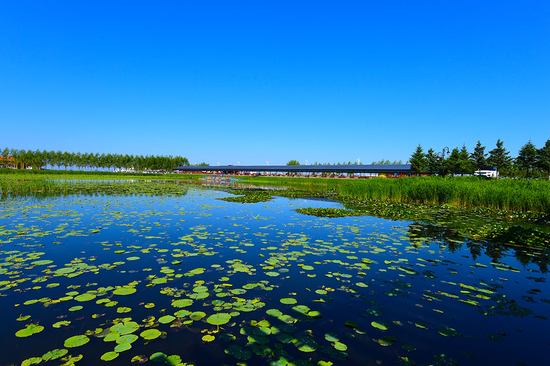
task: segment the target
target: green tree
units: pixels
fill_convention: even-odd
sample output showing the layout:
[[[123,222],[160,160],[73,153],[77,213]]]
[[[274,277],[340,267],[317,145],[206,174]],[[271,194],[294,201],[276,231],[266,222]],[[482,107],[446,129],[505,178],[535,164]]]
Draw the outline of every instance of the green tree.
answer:
[[[428,172],[433,173],[435,173],[439,171],[441,166],[438,155],[435,152],[431,147],[427,152],[426,156],[427,164],[427,168]]]
[[[424,154],[422,146],[419,144],[416,149],[414,153],[411,156],[409,160],[411,165],[411,169],[417,173],[419,174],[427,171],[427,162],[426,155]]]
[[[461,161],[460,158],[460,153],[457,147],[454,147],[446,161],[447,168],[449,169],[453,176],[456,174],[460,173],[460,165]]]
[[[526,176],[532,176],[533,169],[535,166],[537,159],[537,150],[534,144],[529,140],[526,144],[522,146],[515,161],[519,169],[526,171]]]
[[[300,162],[297,160],[292,160],[288,161],[286,165],[300,165]]]
[[[487,165],[487,153],[485,153],[485,149],[486,147],[481,145],[481,142],[478,140],[473,152],[470,156],[470,159],[477,171],[478,170],[482,168],[482,167]]]
[[[489,156],[487,160],[488,164],[497,168],[500,173],[507,174],[511,166],[512,159],[509,155],[509,152],[503,146],[503,142],[499,138],[496,144],[496,148],[490,151],[489,152]]]
[[[460,161],[459,166],[459,170],[460,174],[464,175],[465,174],[471,174],[474,172],[475,168],[470,159],[470,154],[467,149],[464,143],[463,146],[459,152],[459,159]]]
[[[544,147],[543,147],[537,151],[537,156],[536,165],[547,174],[548,178],[549,181],[550,179],[550,140],[547,140]]]

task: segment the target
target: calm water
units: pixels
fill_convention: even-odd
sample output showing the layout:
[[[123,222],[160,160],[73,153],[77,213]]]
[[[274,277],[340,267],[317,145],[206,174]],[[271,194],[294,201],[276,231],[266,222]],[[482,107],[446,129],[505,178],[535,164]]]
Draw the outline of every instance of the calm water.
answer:
[[[448,365],[545,365],[550,355],[550,340],[546,331],[550,314],[550,296],[546,270],[547,252],[514,252],[467,242],[457,237],[446,237],[445,227],[432,227],[406,221],[393,221],[370,217],[326,219],[300,215],[293,210],[303,207],[341,207],[338,203],[315,200],[278,198],[264,203],[248,204],[232,203],[216,200],[229,194],[196,187],[181,197],[83,196],[20,201],[0,204],[0,308],[3,316],[0,337],[0,365],[38,364],[51,357],[49,364],[97,365],[112,357],[111,365],[125,365],[144,360],[161,351],[156,357],[169,364],[220,365],[312,364],[359,365],[433,364]]]

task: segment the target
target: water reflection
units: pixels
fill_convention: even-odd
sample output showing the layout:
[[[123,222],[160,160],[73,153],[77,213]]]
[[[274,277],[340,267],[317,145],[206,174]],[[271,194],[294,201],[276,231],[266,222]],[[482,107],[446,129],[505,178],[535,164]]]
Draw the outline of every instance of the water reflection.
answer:
[[[467,239],[457,231],[449,227],[427,223],[415,222],[408,225],[407,235],[410,239],[413,245],[419,245],[435,241],[446,247],[450,252],[454,253],[466,248],[470,253],[474,261],[484,255],[490,258],[495,263],[500,263],[504,258],[513,255],[524,267],[532,263],[538,266],[541,273],[547,273],[550,260],[550,251],[545,248],[533,248],[516,246],[496,241],[490,241],[482,240],[476,241]]]

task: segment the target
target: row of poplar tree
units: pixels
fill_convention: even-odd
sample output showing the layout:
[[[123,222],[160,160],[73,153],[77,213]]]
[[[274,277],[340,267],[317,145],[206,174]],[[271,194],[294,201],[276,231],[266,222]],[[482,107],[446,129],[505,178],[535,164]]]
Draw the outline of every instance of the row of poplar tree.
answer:
[[[413,170],[419,173],[430,173],[459,175],[472,174],[477,170],[487,166],[497,168],[501,176],[537,178],[542,177],[550,179],[550,140],[546,140],[544,147],[538,148],[530,141],[521,147],[516,157],[510,156],[510,152],[504,147],[504,142],[499,139],[495,148],[485,153],[486,148],[479,140],[471,154],[464,144],[461,149],[457,147],[448,152],[446,159],[443,152],[439,154],[431,148],[425,153],[421,145],[417,147],[409,160]]]
[[[5,148],[1,153],[0,165],[9,166],[14,166],[18,168],[23,169],[30,167],[34,169],[54,168],[61,169],[61,168],[75,170],[99,170],[106,171],[118,169],[122,169],[140,171],[170,171],[179,166],[189,165],[188,159],[180,156],[134,155],[122,154],[76,153],[56,151],[15,149]]]

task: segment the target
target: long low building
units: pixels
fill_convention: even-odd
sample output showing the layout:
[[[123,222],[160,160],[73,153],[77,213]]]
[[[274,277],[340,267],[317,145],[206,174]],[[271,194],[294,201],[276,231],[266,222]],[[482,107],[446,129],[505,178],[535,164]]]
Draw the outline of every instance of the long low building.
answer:
[[[207,173],[244,174],[283,173],[289,174],[298,173],[321,173],[322,175],[341,174],[345,173],[349,174],[362,173],[366,176],[372,176],[383,175],[391,177],[402,177],[414,175],[415,173],[411,168],[411,164],[387,165],[362,165],[358,164],[356,165],[281,165],[243,166],[239,165],[209,166],[183,166],[175,168],[176,171],[194,173]]]

